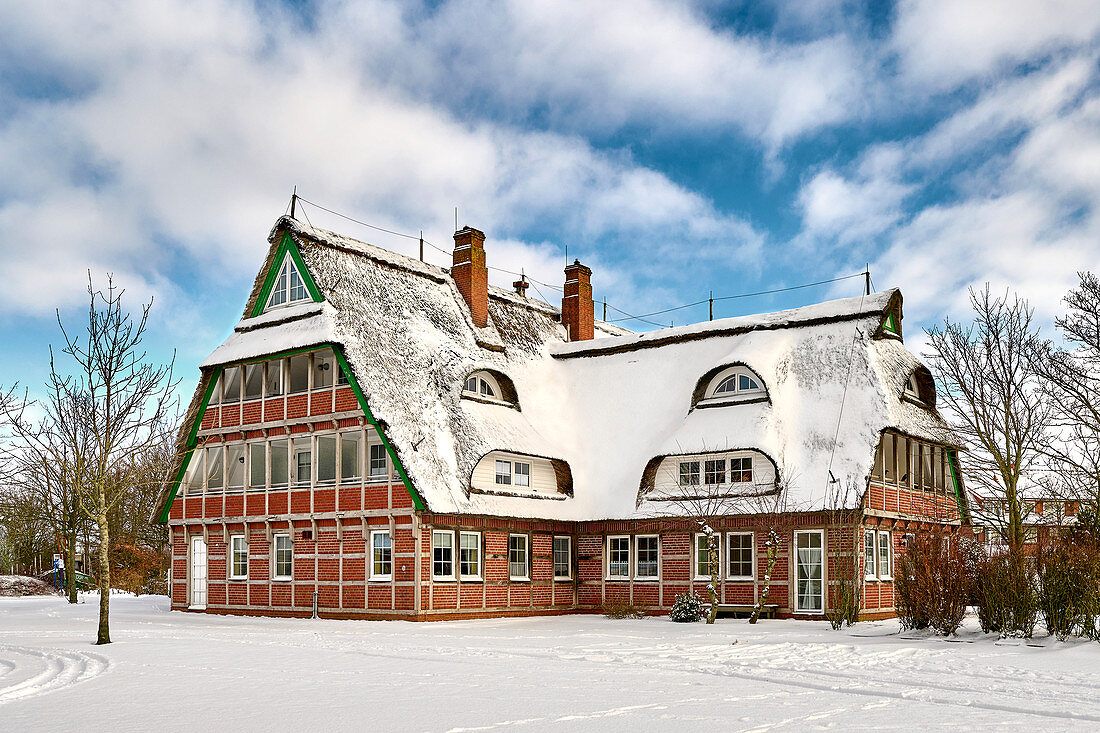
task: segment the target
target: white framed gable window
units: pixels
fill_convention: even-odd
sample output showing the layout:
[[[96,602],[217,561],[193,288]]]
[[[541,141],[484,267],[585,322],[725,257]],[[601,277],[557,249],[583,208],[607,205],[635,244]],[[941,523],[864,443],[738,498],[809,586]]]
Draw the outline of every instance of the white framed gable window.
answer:
[[[745,401],[766,397],[766,392],[761,378],[745,365],[736,365],[722,370],[712,377],[707,385],[699,404],[712,404]]]
[[[287,253],[279,267],[277,275],[266,305],[264,310],[286,306],[311,299],[305,283],[292,257]]]

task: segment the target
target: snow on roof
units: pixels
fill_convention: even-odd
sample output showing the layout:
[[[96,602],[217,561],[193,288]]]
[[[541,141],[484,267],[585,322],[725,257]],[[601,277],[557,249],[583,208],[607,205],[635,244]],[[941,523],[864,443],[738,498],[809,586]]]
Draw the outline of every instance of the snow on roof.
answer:
[[[956,445],[960,443],[937,413],[900,398],[906,379],[921,363],[895,338],[874,338],[886,311],[901,298],[896,290],[767,314],[734,318],[638,334],[598,321],[596,340],[567,343],[557,307],[490,287],[488,328],[474,328],[465,302],[446,270],[283,217],[272,230],[267,265],[257,278],[245,315],[251,311],[283,231],[291,234],[325,301],[242,320],[231,336],[202,364],[204,368],[325,342],[341,345],[373,415],[379,420],[413,484],[431,511],[574,520],[652,516],[653,508],[638,498],[643,472],[654,457],[727,449],[759,449],[777,464],[788,508],[821,509],[837,494],[829,474],[853,489],[840,503],[854,507],[860,500],[882,429],[893,428],[921,438]],[[494,449],[564,460],[573,474],[573,496],[562,500],[470,493],[471,473],[480,459]],[[769,401],[693,410],[691,399],[701,377],[714,368],[736,363],[748,365],[767,386]],[[515,383],[520,409],[476,402],[460,397],[465,376],[482,368],[504,373]]]

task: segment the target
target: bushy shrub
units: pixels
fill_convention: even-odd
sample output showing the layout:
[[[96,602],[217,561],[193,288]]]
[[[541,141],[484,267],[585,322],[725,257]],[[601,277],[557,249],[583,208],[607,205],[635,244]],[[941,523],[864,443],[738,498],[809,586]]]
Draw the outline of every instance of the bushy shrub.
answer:
[[[1037,602],[1048,632],[1063,641],[1071,635],[1086,635],[1094,639],[1097,634],[1097,617],[1100,613],[1100,560],[1094,544],[1088,543],[1059,542],[1048,548],[1044,548],[1037,558],[1037,573],[1039,584]]]
[[[608,618],[615,619],[636,619],[644,617],[644,613],[634,605],[625,600],[617,599],[609,599],[604,603],[603,608],[604,615]]]
[[[111,546],[111,587],[139,594],[148,593],[158,593],[167,594],[167,572],[170,561],[166,552],[154,550],[131,544],[119,543]]]
[[[945,636],[956,632],[965,616],[972,575],[970,556],[967,548],[938,532],[917,535],[896,563],[894,582],[896,611],[904,629],[930,628]]]
[[[1020,552],[1007,552],[986,559],[978,569],[975,592],[978,608],[979,622],[983,631],[999,633],[1003,636],[1021,636],[1028,639],[1032,636],[1038,615],[1035,575],[1030,558]]]
[[[704,604],[702,598],[693,591],[677,595],[669,614],[671,620],[678,622],[697,622],[702,618],[705,612]]]

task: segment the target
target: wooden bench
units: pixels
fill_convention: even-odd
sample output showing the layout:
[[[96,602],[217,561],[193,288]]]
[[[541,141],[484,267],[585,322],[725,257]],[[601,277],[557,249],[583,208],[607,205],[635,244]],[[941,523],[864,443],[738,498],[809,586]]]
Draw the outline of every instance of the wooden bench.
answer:
[[[718,610],[718,614],[728,613],[736,616],[739,614],[750,616],[756,604],[741,604],[719,603],[717,606]],[[761,610],[761,617],[774,619],[779,608],[778,604],[764,604]],[[709,611],[710,604],[704,604],[704,608]]]

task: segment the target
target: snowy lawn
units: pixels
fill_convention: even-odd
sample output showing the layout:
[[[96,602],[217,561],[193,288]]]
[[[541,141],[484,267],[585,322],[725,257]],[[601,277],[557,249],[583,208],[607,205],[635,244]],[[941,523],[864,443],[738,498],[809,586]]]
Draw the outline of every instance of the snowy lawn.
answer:
[[[75,607],[52,597],[0,598],[0,730],[288,730],[485,730],[523,725],[533,730],[629,730],[938,729],[1079,730],[1100,728],[1100,643],[998,641],[971,629],[954,641],[901,634],[895,622],[863,623],[837,634],[823,622],[766,621],[753,628],[736,619],[714,624],[675,624],[663,618],[617,621],[595,616],[425,623],[256,619],[168,612],[166,597],[112,597],[114,645],[94,647],[96,596]]]

